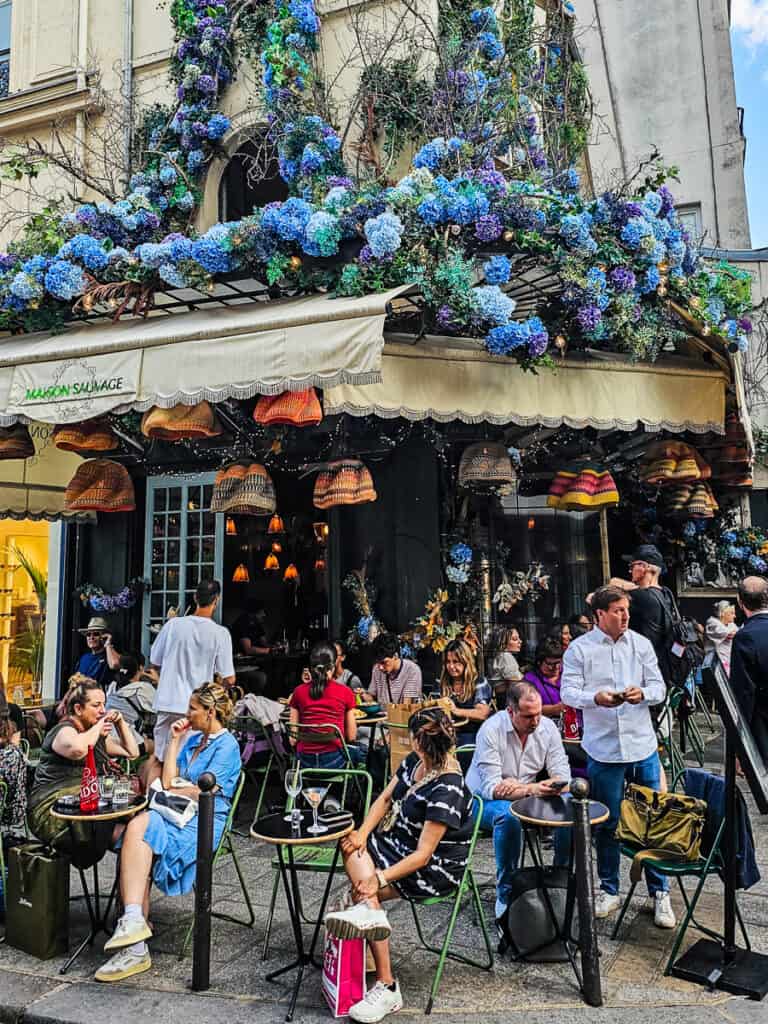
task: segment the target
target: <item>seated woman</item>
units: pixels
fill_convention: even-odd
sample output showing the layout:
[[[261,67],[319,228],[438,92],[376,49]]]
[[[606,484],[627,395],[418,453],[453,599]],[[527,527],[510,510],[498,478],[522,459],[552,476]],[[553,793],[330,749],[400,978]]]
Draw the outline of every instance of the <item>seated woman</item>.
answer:
[[[445,649],[442,673],[440,683],[441,695],[450,699],[457,718],[467,719],[467,724],[461,728],[457,736],[457,745],[474,744],[477,732],[481,725],[491,714],[492,689],[489,683],[479,675],[473,649],[463,640],[457,639],[450,642]]]
[[[521,652],[523,644],[519,629],[515,626],[502,626],[497,628],[494,637],[493,649],[494,653],[491,660],[490,681],[497,700],[497,706],[506,707],[506,694],[510,685],[522,681],[523,675],[518,662],[517,657]]]
[[[72,832],[78,847],[78,862],[81,867],[89,866],[102,858],[111,842],[112,830],[108,823],[101,825],[68,824],[53,817],[50,813],[54,803],[61,796],[79,793],[83,768],[89,747],[93,747],[97,772],[102,775],[109,758],[122,757],[132,759],[138,757],[138,748],[132,732],[119,711],[106,711],[106,699],[101,684],[82,676],[68,693],[65,716],[45,735],[41,749],[33,787],[29,797],[29,824],[34,835],[43,842],[71,852]],[[117,730],[117,739],[113,735],[113,729]]]
[[[290,721],[291,725],[314,726],[335,726],[345,741],[353,763],[359,763],[362,759],[362,752],[353,745],[357,737],[357,723],[355,715],[355,696],[352,690],[334,679],[336,652],[334,646],[327,642],[319,642],[311,649],[309,672],[312,680],[303,682],[294,690],[290,705]],[[346,760],[340,739],[331,737],[316,740],[306,739],[297,742],[297,752],[299,761],[303,767],[333,768],[345,767]]]
[[[150,810],[133,817],[121,835],[120,893],[124,911],[111,938],[105,944],[105,951],[118,951],[95,974],[96,981],[116,982],[150,969],[152,961],[145,941],[153,935],[148,925],[150,884],[154,883],[166,895],[181,895],[190,891],[195,883],[197,847],[197,815],[181,828],[162,817],[157,811]],[[239,744],[225,726],[231,716],[232,704],[225,687],[208,682],[191,693],[186,717],[171,725],[171,735],[163,766],[162,787],[197,801],[200,793],[197,782],[201,774],[209,771],[215,775],[218,787],[214,809],[214,850],[219,843],[238,782],[241,766]]]
[[[0,781],[6,785],[5,801],[0,814],[0,835],[6,848],[15,840],[26,835],[27,792],[26,787],[26,762],[20,747],[21,734],[15,721],[10,717],[9,708],[2,686],[0,684]]]
[[[120,657],[116,680],[108,686],[106,704],[107,710],[118,710],[130,726],[139,749],[139,756],[153,753],[154,744],[152,739],[144,736],[142,729],[142,714],[153,714],[155,695],[155,686],[143,674],[137,657],[132,654],[125,654]]]
[[[354,691],[362,690],[362,683],[359,677],[344,665],[348,651],[346,643],[339,639],[332,641],[336,652],[335,673],[335,680],[343,685],[347,686]]]
[[[537,645],[533,666],[524,676],[524,681],[533,685],[540,695],[542,702],[542,715],[559,721],[564,709],[560,696],[560,681],[562,670],[563,646],[559,639],[548,635]]]
[[[408,722],[414,752],[404,759],[385,791],[375,801],[361,827],[341,841],[345,868],[352,884],[353,908],[326,914],[325,923],[329,933],[339,937],[365,937],[370,943],[376,966],[376,983],[362,1000],[351,1008],[348,1015],[355,1021],[375,1022],[402,1007],[401,991],[392,973],[388,938],[392,929],[380,902],[404,896],[417,899],[451,894],[459,885],[466,866],[473,827],[472,799],[453,754],[455,734],[452,722],[441,708],[430,708],[415,713]]]

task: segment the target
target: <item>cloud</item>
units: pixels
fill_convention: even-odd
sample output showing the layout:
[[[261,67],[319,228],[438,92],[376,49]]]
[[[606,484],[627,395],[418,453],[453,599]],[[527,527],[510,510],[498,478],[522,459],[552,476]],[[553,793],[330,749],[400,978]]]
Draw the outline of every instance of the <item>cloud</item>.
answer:
[[[731,11],[731,21],[733,30],[743,35],[743,41],[753,49],[768,44],[768,0],[733,0]]]

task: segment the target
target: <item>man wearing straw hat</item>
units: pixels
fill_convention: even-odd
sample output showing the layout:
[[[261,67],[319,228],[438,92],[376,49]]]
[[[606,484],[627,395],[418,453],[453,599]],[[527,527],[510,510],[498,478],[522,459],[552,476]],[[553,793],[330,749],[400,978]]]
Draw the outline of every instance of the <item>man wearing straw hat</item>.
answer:
[[[111,631],[108,621],[104,617],[94,616],[89,621],[86,627],[78,629],[78,633],[84,636],[89,650],[79,658],[75,666],[74,671],[90,678],[101,684],[104,689],[112,679],[112,672],[119,670],[120,654],[113,645]]]

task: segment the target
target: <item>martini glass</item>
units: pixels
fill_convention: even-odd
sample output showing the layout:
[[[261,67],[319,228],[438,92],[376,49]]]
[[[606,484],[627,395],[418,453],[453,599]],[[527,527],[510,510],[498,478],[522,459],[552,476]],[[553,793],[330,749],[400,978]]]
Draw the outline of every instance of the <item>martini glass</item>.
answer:
[[[329,786],[318,784],[310,784],[303,787],[302,794],[311,807],[313,815],[313,824],[308,828],[308,832],[314,834],[321,834],[329,831],[328,827],[324,826],[318,824],[318,811],[328,791]]]

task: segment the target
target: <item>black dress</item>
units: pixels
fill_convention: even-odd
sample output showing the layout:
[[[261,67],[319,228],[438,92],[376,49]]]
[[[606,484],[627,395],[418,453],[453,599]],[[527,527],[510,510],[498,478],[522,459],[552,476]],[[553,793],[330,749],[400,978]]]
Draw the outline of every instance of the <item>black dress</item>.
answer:
[[[424,824],[428,821],[447,825],[447,829],[426,867],[392,883],[403,897],[419,899],[446,895],[458,888],[467,862],[473,827],[472,797],[460,772],[446,772],[408,794],[420,761],[417,754],[411,753],[401,764],[396,773],[397,783],[393,795],[393,801],[402,801],[393,828],[388,831],[377,830],[368,838],[368,850],[378,869],[387,869],[416,851]]]

